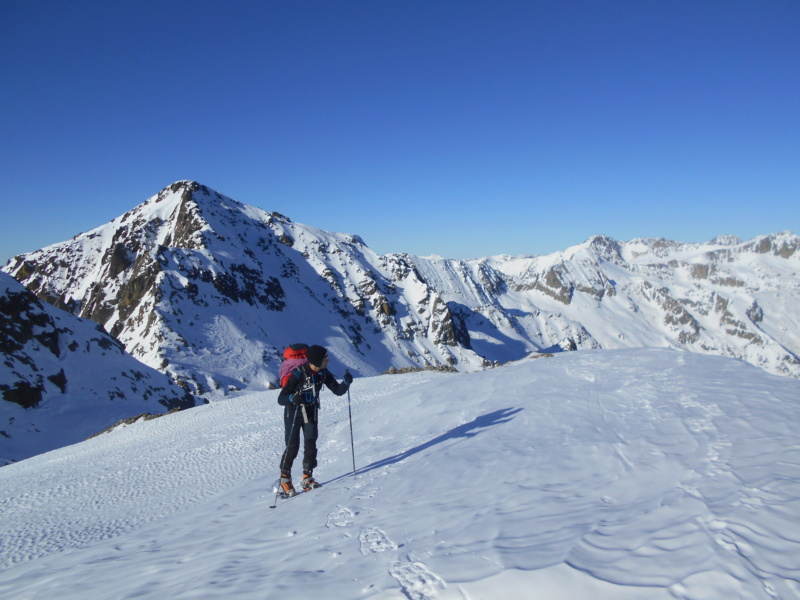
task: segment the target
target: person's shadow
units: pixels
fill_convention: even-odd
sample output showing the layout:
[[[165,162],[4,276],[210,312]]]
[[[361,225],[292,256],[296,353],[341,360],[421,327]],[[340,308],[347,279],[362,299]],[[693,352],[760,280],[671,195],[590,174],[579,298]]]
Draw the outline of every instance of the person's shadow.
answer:
[[[475,436],[488,428],[508,422],[512,419],[514,415],[521,411],[521,408],[507,408],[494,411],[478,417],[467,423],[460,425],[433,439],[393,456],[382,459],[362,468],[356,470],[356,475],[361,474],[393,464],[400,462],[420,452],[449,440],[457,440],[456,443]],[[351,473],[335,478],[331,482],[354,474]]]

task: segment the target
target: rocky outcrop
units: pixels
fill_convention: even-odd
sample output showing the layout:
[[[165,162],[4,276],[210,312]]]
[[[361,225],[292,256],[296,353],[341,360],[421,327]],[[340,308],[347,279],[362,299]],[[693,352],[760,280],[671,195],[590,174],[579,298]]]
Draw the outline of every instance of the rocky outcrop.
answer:
[[[142,364],[126,353],[121,343],[92,321],[73,316],[43,302],[5,273],[0,273],[0,399],[0,462],[15,461],[59,445],[80,441],[83,434],[106,427],[112,422],[147,410],[151,411],[183,409],[195,406],[195,398],[172,382],[167,376]]]
[[[59,313],[59,309],[42,303],[38,298],[4,273],[0,273],[0,351],[3,357],[4,367],[0,390],[4,399],[26,408],[37,408],[44,397],[65,394],[77,377],[95,379],[96,373],[105,369],[119,370],[118,375],[142,383],[133,392],[137,397],[150,398],[167,409],[194,407],[194,397],[176,387],[159,373],[150,370],[127,355],[122,344],[94,323]],[[119,386],[113,386],[113,391],[108,392],[109,399],[126,398],[126,394],[120,391]],[[105,392],[99,380],[95,392],[102,396]]]

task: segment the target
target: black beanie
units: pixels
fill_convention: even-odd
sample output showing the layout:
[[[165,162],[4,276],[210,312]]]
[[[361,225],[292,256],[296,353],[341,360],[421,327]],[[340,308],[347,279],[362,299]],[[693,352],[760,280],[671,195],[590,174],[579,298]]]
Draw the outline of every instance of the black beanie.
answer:
[[[321,367],[323,359],[327,356],[327,352],[325,348],[321,346],[317,345],[313,345],[308,348],[306,355],[308,362],[314,366]]]

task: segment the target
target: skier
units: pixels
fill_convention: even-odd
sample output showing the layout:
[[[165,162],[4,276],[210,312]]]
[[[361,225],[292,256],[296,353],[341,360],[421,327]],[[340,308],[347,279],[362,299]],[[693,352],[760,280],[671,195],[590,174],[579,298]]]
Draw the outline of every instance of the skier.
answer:
[[[284,417],[286,447],[280,462],[280,491],[287,497],[295,495],[296,491],[292,482],[291,471],[293,463],[299,451],[301,428],[304,436],[304,447],[302,489],[308,490],[320,487],[313,477],[313,470],[317,464],[317,451],[319,395],[323,383],[337,396],[342,396],[347,392],[353,379],[350,373],[346,371],[342,384],[327,370],[328,356],[325,347],[313,345],[305,352],[308,362],[293,369],[285,385],[279,395],[278,403],[285,406]]]

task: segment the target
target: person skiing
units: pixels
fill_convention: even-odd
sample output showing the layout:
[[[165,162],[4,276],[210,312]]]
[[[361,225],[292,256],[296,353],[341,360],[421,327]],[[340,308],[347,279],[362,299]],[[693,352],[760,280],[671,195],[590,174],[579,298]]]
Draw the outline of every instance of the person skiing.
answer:
[[[335,395],[342,396],[347,392],[353,379],[351,373],[345,372],[342,384],[327,370],[328,356],[326,349],[318,345],[311,345],[306,352],[307,363],[299,365],[292,370],[278,397],[279,404],[284,405],[284,418],[286,447],[280,461],[280,491],[286,496],[293,496],[296,492],[292,482],[291,472],[293,463],[299,452],[301,429],[304,439],[303,476],[301,484],[304,491],[320,487],[313,477],[313,470],[317,465],[317,451],[319,396],[322,385],[326,385]]]

